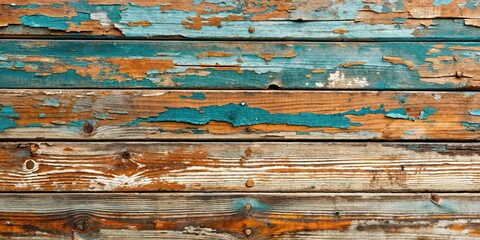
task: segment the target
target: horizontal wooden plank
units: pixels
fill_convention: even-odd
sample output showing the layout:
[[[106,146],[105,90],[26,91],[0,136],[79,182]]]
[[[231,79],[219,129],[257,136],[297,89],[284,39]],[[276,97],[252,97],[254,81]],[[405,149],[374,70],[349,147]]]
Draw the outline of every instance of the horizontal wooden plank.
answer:
[[[480,96],[475,92],[385,92],[341,91],[199,91],[119,90],[0,90],[0,138],[5,139],[373,139],[396,140],[405,139],[428,140],[476,140],[479,136],[479,111]]]
[[[408,0],[388,1],[368,1],[356,0],[334,1],[312,1],[304,0],[282,1],[240,1],[236,0],[216,1],[179,0],[123,1],[102,0],[86,1],[64,0],[60,1],[48,0],[35,0],[26,2],[21,0],[1,0],[0,5],[0,34],[7,36],[30,35],[44,36],[59,35],[127,37],[171,37],[194,38],[249,38],[266,39],[279,38],[302,39],[473,39],[479,39],[480,9],[477,1],[471,0],[442,1],[434,0],[412,1]]]
[[[137,143],[105,142],[98,143],[86,142],[20,142],[0,144],[0,191],[193,191],[241,191],[288,192],[298,191],[321,192],[399,192],[440,191],[447,192],[470,191],[479,191],[480,164],[477,154],[480,150],[480,144],[436,143],[309,143],[302,142],[276,143],[257,142],[253,143],[231,142],[172,143],[156,142]]]
[[[116,237],[137,239],[146,237],[176,239],[289,239],[293,238],[336,239],[386,238],[391,239],[472,239],[477,238],[480,224],[478,194],[428,194],[228,194],[144,194],[0,194],[0,236],[9,238],[56,237],[84,239],[112,238]]]
[[[479,43],[407,43],[403,42],[387,43],[367,43],[351,42],[347,43],[269,42],[200,42],[178,41],[34,41],[2,40],[0,46],[0,88],[57,88],[61,87],[76,88],[149,88],[256,89],[266,89],[270,86],[286,89],[375,89],[379,90],[392,89],[478,89],[480,80]]]

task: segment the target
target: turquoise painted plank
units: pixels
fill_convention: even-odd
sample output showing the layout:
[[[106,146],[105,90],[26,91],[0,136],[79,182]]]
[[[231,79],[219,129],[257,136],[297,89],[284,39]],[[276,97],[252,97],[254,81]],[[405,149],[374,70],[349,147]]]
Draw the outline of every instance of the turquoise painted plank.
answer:
[[[215,39],[225,38],[258,39],[275,39],[280,38],[316,40],[321,39],[371,39],[382,40],[405,39],[429,39],[442,40],[479,39],[480,11],[478,1],[474,0],[442,1],[434,0],[413,1],[401,0],[370,1],[354,0],[336,1],[332,0],[320,1],[297,0],[287,1],[249,1],[227,0],[222,1],[202,0],[144,0],[126,1],[100,0],[66,0],[62,1],[42,0],[23,1],[19,0],[1,0],[0,5],[0,35],[59,35],[129,37],[133,38],[156,37],[206,38]]]
[[[470,141],[479,139],[480,119],[475,111],[480,103],[479,95],[475,92],[367,91],[259,91],[205,90],[199,91],[171,90],[24,90],[0,90],[0,138],[7,139],[134,139],[247,139],[328,139],[332,140],[353,139],[401,140],[405,139],[424,140],[443,140]]]
[[[377,89],[445,89],[478,88],[480,78],[479,43],[459,43],[455,42],[443,43],[383,43],[359,42],[337,43],[326,42],[318,43],[283,42],[201,42],[179,41],[52,41],[4,40],[0,42],[0,87],[5,88],[135,88],[181,89],[190,88],[215,89],[266,89],[270,86],[277,86],[283,89]]]

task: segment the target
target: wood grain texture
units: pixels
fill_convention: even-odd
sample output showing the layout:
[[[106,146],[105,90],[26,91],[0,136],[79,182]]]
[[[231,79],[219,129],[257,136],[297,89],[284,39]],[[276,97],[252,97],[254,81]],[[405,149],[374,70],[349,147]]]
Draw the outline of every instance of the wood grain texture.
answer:
[[[258,139],[371,139],[398,140],[406,139],[427,140],[478,140],[479,119],[479,95],[475,92],[379,92],[347,91],[324,92],[302,91],[204,91],[112,90],[0,90],[0,137],[4,139]]]
[[[1,0],[0,5],[0,34],[7,36],[20,36],[24,35],[49,36],[57,35],[127,37],[171,37],[217,39],[222,38],[277,39],[281,38],[296,39],[378,39],[434,39],[438,40],[453,39],[479,39],[480,9],[476,0],[428,0],[368,1],[356,0],[336,1],[330,0],[312,1],[304,0],[282,1],[233,0],[219,1],[174,0],[126,1],[96,0],[92,1],[60,0],[35,0],[26,2],[21,0]]]
[[[317,239],[332,238],[347,239],[365,237],[369,238],[410,239],[473,239],[478,236],[480,221],[478,213],[480,209],[477,199],[478,194],[439,194],[440,202],[433,203],[429,194],[227,194],[142,194],[0,194],[0,236],[24,238],[37,237],[58,237],[82,239],[115,238],[128,239],[165,237],[175,239],[287,239],[310,238]],[[245,236],[246,228],[251,230],[250,237]],[[246,209],[246,204],[250,204],[250,209]]]
[[[480,150],[480,144],[436,143],[301,143],[297,142],[279,143],[257,142],[253,143],[229,142],[166,143],[162,142],[129,143],[113,142],[94,143],[90,142],[21,142],[21,143],[0,143],[0,191],[10,192],[21,191],[211,191],[319,192],[398,192],[441,191],[445,192],[478,191],[480,182],[480,164],[477,154]]]
[[[35,41],[3,40],[0,45],[0,87],[5,88],[155,88],[182,89],[189,88],[214,89],[266,89],[270,86],[286,89],[373,89],[378,90],[401,89],[478,89],[480,80],[479,43],[457,43],[453,42],[409,43],[400,42],[386,43],[365,43],[351,42],[347,43],[267,42],[202,42],[180,41]]]

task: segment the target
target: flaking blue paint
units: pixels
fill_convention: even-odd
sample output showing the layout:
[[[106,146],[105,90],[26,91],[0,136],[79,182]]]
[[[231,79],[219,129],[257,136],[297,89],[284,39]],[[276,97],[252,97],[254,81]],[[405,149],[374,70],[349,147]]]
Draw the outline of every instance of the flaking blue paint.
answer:
[[[461,122],[462,125],[466,127],[466,130],[471,131],[476,131],[480,129],[480,123],[475,123],[465,122]]]
[[[59,107],[60,105],[58,100],[54,98],[46,98],[44,99],[43,100],[43,106]]]
[[[62,18],[58,18],[41,15],[25,15],[20,17],[20,21],[25,25],[31,27],[43,27],[51,29],[60,30],[66,30],[69,26],[70,25],[66,22],[70,19],[64,17]]]
[[[393,109],[389,111],[384,115],[389,118],[401,119],[412,120],[413,122],[414,118],[412,117],[411,117],[406,113],[405,108],[401,107],[403,108],[399,108]]]
[[[124,125],[129,126],[137,126],[141,122],[180,122],[198,125],[203,125],[213,121],[227,122],[235,126],[245,126],[259,124],[284,124],[296,126],[319,127],[328,127],[345,129],[354,126],[362,126],[362,123],[351,122],[347,115],[362,116],[369,114],[383,114],[385,111],[382,104],[379,109],[373,110],[369,107],[365,107],[359,110],[351,110],[346,112],[333,114],[317,114],[305,112],[301,112],[296,114],[291,114],[277,113],[273,114],[261,108],[251,108],[247,105],[235,104],[230,103],[222,106],[208,106],[197,109],[191,108],[167,108],[165,112],[159,113],[157,116],[145,118],[139,118]]]
[[[433,4],[434,6],[447,5],[453,1],[454,0],[433,0]]]
[[[437,108],[429,107],[424,107],[424,108],[421,112],[418,118],[421,120],[425,120],[426,119],[430,116],[437,112],[438,110]]]
[[[8,128],[12,128],[17,127],[17,125],[15,121],[13,119],[19,118],[19,115],[15,113],[14,108],[10,105],[3,105],[0,112],[0,132],[2,132],[6,129]]]
[[[469,114],[475,116],[480,116],[480,109],[476,109],[478,110],[468,110]]]

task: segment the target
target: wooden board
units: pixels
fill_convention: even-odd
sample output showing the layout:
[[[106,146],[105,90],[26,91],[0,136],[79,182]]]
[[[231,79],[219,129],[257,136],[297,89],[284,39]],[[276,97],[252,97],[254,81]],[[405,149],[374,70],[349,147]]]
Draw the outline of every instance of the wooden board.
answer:
[[[435,191],[440,192],[479,191],[480,175],[478,155],[480,144],[434,143],[312,143],[303,142],[279,143],[206,142],[182,143],[147,142],[143,143],[97,142],[21,142],[21,143],[0,143],[0,192],[24,191],[204,191],[332,192],[406,192]]]
[[[234,39],[306,39],[310,40],[327,39],[339,40],[344,39],[372,39],[381,40],[414,39],[437,40],[456,39],[479,40],[480,36],[478,26],[480,26],[480,8],[475,0],[464,0],[374,1],[351,0],[341,1],[312,1],[304,0],[282,1],[278,0],[270,1],[240,1],[236,0],[218,1],[175,0],[127,1],[98,0],[84,1],[64,0],[60,1],[48,0],[35,0],[26,2],[21,0],[1,0],[0,5],[0,34],[7,36],[65,36],[99,36],[141,38],[148,37],[163,37],[213,39],[227,38]]]
[[[269,88],[292,89],[342,89],[411,90],[440,89],[478,89],[480,80],[479,43],[447,42],[410,43],[400,42],[379,43],[293,42],[225,42],[159,41],[36,41],[2,40],[0,44],[0,88],[156,88],[179,89],[191,88],[204,89],[265,89]]]
[[[439,194],[432,197],[439,202],[434,203],[430,194],[260,194],[59,194],[47,194],[0,194],[0,236],[9,238],[54,237],[85,239],[112,238],[137,239],[146,237],[176,239],[296,239],[300,238],[319,239],[329,238],[344,239],[378,238],[399,239],[474,239],[478,234],[480,224],[478,194]]]
[[[372,139],[395,140],[411,139],[420,140],[476,140],[479,136],[480,96],[475,92],[387,92],[340,91],[330,92],[298,91],[220,91],[96,90],[0,90],[0,137],[4,139],[200,139],[267,139],[275,140],[284,139]]]

